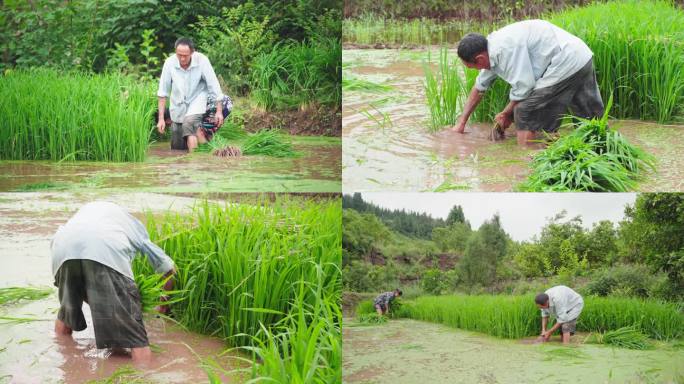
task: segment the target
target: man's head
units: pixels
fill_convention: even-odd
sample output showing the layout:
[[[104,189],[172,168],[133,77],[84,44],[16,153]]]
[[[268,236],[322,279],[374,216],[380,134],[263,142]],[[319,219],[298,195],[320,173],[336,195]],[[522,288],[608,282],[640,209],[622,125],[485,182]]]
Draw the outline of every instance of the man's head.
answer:
[[[186,68],[190,65],[191,60],[191,56],[194,51],[194,45],[193,41],[189,38],[182,37],[177,39],[175,43],[175,51],[181,67]]]
[[[545,293],[540,293],[536,295],[535,300],[535,304],[536,304],[538,308],[543,309],[549,308],[549,296]]]
[[[486,37],[480,34],[474,33],[469,33],[460,40],[457,48],[457,52],[462,61],[468,68],[483,69],[490,69],[490,64],[488,52],[488,43]]]
[[[394,295],[395,297],[402,296],[403,292],[398,288],[397,287],[394,291]]]

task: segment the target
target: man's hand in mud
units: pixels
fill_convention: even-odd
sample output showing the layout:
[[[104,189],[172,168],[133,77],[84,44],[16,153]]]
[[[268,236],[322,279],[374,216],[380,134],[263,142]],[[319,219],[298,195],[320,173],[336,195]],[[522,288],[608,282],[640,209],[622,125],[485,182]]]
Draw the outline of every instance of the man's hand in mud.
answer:
[[[158,131],[160,134],[164,134],[165,130],[165,125],[166,127],[165,120],[163,119],[159,119],[157,126]]]
[[[456,123],[456,124],[450,127],[451,131],[462,134],[464,133],[465,127],[466,126],[465,122],[462,122],[461,118],[459,118]]]
[[[496,123],[498,123],[501,128],[504,129],[508,128],[512,123],[512,115],[508,113],[504,112],[501,112],[496,115],[494,119]]]

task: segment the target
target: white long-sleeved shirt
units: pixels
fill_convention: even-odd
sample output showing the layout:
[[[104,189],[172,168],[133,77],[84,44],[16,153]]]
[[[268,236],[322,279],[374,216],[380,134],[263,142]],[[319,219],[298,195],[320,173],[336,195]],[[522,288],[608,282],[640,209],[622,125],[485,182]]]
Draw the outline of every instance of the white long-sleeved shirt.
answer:
[[[60,227],[54,236],[51,247],[52,253],[52,272],[55,276],[60,267],[66,260],[75,259],[86,259],[95,261],[105,265],[134,280],[131,264],[138,251],[146,256],[157,273],[166,273],[174,267],[173,261],[161,248],[151,242],[147,231],[142,223],[119,206],[109,202],[98,201],[86,204],[64,225]]]
[[[558,322],[563,323],[568,322],[577,318],[581,312],[584,304],[583,299],[579,294],[567,286],[560,285],[551,288],[544,292],[549,296],[549,308],[541,309],[541,313],[542,317],[549,317],[550,315],[557,319]]]
[[[186,115],[201,114],[205,113],[208,96],[213,96],[215,100],[221,100],[223,96],[218,80],[208,58],[199,52],[192,52],[190,66],[186,69],[182,68],[178,59],[175,54],[167,58],[164,63],[158,89],[157,96],[170,98],[169,110],[172,121],[181,123]]]
[[[510,100],[518,101],[526,98],[533,90],[554,85],[574,74],[587,64],[593,55],[588,46],[579,38],[544,20],[527,20],[511,24],[491,33],[487,38],[490,70],[482,69],[474,84],[479,91],[486,91],[498,76],[511,85],[509,96]]]

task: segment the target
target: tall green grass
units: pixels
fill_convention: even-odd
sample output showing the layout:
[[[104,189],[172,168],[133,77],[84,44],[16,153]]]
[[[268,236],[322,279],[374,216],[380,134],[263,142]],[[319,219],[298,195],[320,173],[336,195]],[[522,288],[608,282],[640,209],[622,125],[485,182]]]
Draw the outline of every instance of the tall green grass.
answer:
[[[231,346],[248,348],[260,362],[255,367],[257,376],[276,376],[280,382],[322,382],[313,379],[340,374],[340,360],[341,348],[339,338],[341,315],[339,304],[341,282],[339,265],[341,261],[341,203],[337,200],[310,201],[281,198],[275,202],[252,205],[219,205],[204,203],[197,206],[191,215],[168,214],[162,218],[149,215],[147,225],[152,239],[170,255],[177,267],[176,284],[181,300],[171,306],[174,318],[191,330],[224,338]],[[151,273],[144,262],[134,264],[135,273],[147,274]],[[306,377],[300,375],[306,371]]]
[[[526,182],[521,185],[520,189],[528,191],[606,191],[621,192],[632,190],[636,185],[636,181],[646,168],[655,169],[655,158],[627,141],[620,133],[609,128],[607,122],[612,103],[612,96],[608,102],[604,114],[600,119],[596,118],[590,120],[580,119],[571,133],[560,138],[543,151],[535,155],[531,165],[533,169]]]
[[[89,160],[123,162],[145,160],[150,134],[153,128],[149,119],[154,107],[155,101],[152,84],[141,83],[119,74],[93,75],[74,72],[62,72],[50,69],[8,70],[0,79],[0,89],[4,90],[0,102],[0,140],[3,144],[0,148],[0,159],[35,160]]]
[[[519,338],[538,335],[541,329],[541,317],[539,309],[534,305],[534,296],[475,295],[473,296],[458,295],[454,296],[425,296],[406,302],[398,315],[415,319],[445,324],[453,327],[480,332],[503,338]],[[652,338],[660,340],[670,340],[684,337],[684,316],[679,305],[657,301],[629,298],[597,297],[586,297],[584,308],[577,323],[578,331],[605,332],[629,326]],[[368,311],[367,304],[360,308]]]
[[[684,119],[684,10],[674,6],[671,1],[649,0],[621,0],[594,4],[548,15],[546,19],[582,39],[594,53],[593,61],[599,85],[604,101],[612,94],[615,98],[614,116],[618,118],[631,118],[657,121],[661,123]],[[491,88],[488,93],[497,95],[482,101],[479,109],[500,111],[505,105],[508,94],[507,87]],[[487,113],[472,117],[477,121],[486,121]]]
[[[341,62],[342,54],[340,42],[336,39],[321,37],[315,40],[304,42],[292,42],[276,45],[272,50],[257,57],[254,61],[251,71],[252,97],[259,106],[268,110],[297,108],[316,103],[333,107],[341,105]]]

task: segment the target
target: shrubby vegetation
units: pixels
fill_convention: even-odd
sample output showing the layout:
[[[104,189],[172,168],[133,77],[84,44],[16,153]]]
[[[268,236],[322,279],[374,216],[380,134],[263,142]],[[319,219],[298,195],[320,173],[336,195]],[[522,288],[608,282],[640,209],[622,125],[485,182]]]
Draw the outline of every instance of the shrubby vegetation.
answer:
[[[536,236],[526,242],[513,241],[501,227],[499,217],[495,216],[474,230],[466,220],[461,207],[452,207],[447,220],[439,220],[417,214],[383,209],[363,201],[361,195],[344,196],[343,225],[343,282],[346,290],[361,292],[376,292],[400,287],[413,287],[429,294],[448,294],[456,292],[524,294],[535,293],[557,284],[569,285],[585,295],[654,298],[675,301],[682,299],[684,276],[684,241],[679,234],[684,233],[684,193],[640,194],[633,206],[627,206],[625,219],[620,224],[605,220],[595,223],[589,230],[583,226],[581,217],[570,217],[563,211],[552,217]],[[387,217],[402,217],[406,228],[431,220],[435,225],[430,239],[400,233]],[[361,214],[351,205],[367,210]]]

